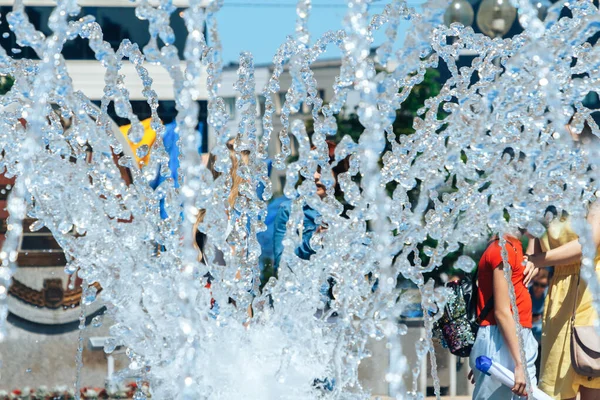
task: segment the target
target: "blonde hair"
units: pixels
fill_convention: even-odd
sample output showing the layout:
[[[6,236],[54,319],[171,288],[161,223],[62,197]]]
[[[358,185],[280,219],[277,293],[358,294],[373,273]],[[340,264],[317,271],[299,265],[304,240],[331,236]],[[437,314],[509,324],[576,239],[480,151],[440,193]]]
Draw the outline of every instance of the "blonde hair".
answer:
[[[230,193],[228,197],[228,203],[231,210],[234,206],[237,198],[239,196],[240,186],[245,180],[237,173],[240,166],[240,161],[244,165],[248,165],[250,152],[246,150],[240,153],[240,159],[239,161],[233,146],[233,141],[227,142],[227,145],[232,165],[229,172],[232,179],[232,184],[230,189]],[[198,252],[198,260],[202,262],[203,256],[203,251],[198,244],[195,237],[198,231],[199,226],[204,220],[206,213],[206,209],[199,210],[197,218],[193,228],[194,237],[193,244]],[[216,157],[211,152],[207,164],[207,168],[211,171],[214,180],[221,175],[215,169]]]

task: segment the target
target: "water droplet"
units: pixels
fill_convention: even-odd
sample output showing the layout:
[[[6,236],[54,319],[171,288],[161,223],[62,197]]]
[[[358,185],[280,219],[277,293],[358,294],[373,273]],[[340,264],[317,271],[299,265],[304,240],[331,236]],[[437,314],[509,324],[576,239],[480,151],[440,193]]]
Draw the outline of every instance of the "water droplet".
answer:
[[[546,231],[546,229],[543,224],[538,221],[533,221],[529,223],[527,227],[527,231],[533,236],[537,238],[539,238],[543,236]]]
[[[128,137],[131,142],[135,144],[139,143],[142,139],[144,135],[144,131],[143,127],[139,124],[133,124],[128,133]]]
[[[29,230],[32,232],[35,232],[40,230],[41,229],[45,226],[44,222],[40,220],[38,220],[34,222],[29,226]]]
[[[142,390],[139,389],[134,393],[133,400],[146,400],[147,398],[145,394],[144,394]]]
[[[423,251],[426,256],[430,257],[434,255],[435,251],[435,249],[431,247],[427,246],[424,246]]]
[[[72,223],[65,221],[64,221],[59,224],[58,229],[60,233],[65,234],[69,233],[72,229],[73,226]]]
[[[114,338],[111,337],[106,339],[104,345],[104,349],[105,353],[109,354],[113,352],[116,348],[117,346],[117,342],[115,338]]]
[[[465,255],[461,255],[457,260],[454,265],[454,268],[461,270],[468,273],[472,272],[475,269],[476,265],[475,261],[470,257]]]
[[[136,149],[136,153],[137,157],[142,158],[144,157],[148,154],[149,150],[149,146],[145,144]]]
[[[4,32],[2,35],[3,38],[8,38],[10,36],[9,32]]]
[[[97,295],[97,290],[95,286],[88,286],[83,292],[82,297],[82,301],[84,305],[88,305],[93,303],[96,299]]]
[[[129,369],[134,370],[139,370],[141,367],[140,363],[134,360],[129,365]]]
[[[398,327],[398,334],[401,335],[406,335],[408,331],[408,329],[406,325],[404,324],[399,324]]]
[[[77,271],[79,267],[77,264],[70,262],[64,268],[65,273],[69,275],[73,274]]]
[[[323,123],[323,133],[327,136],[335,136],[337,132],[337,122],[333,116],[326,117]]]
[[[103,321],[103,317],[101,316],[95,316],[92,320],[92,326],[97,328],[102,326]]]

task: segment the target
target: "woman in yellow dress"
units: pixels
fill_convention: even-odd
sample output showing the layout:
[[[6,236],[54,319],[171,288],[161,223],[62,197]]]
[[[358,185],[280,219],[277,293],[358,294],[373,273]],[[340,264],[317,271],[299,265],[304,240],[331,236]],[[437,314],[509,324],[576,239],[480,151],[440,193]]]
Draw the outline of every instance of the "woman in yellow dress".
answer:
[[[579,279],[582,251],[578,238],[571,228],[569,218],[562,216],[553,220],[548,226],[546,234],[540,239],[531,240],[528,247],[529,259],[538,268],[554,266],[554,274],[551,280],[544,311],[541,350],[542,350],[540,383],[539,388],[557,400],[576,399],[579,394],[579,400],[600,400],[600,377],[594,378],[583,376],[575,372],[571,364],[570,342],[571,338],[571,319],[575,305],[577,304],[575,326],[591,326],[599,318],[592,304],[592,297],[585,281]],[[591,225],[596,246],[600,246],[600,203],[591,206],[588,216],[588,221]],[[600,276],[600,257],[597,253],[595,260],[596,272]]]

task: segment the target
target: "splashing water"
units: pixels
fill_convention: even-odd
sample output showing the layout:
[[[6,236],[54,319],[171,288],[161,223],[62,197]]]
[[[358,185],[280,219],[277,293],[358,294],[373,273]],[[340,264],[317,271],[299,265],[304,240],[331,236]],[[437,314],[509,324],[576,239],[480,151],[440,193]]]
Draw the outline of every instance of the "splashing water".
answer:
[[[547,207],[569,211],[584,246],[583,275],[591,287],[596,308],[600,305],[600,288],[593,270],[595,250],[585,218],[587,206],[596,196],[598,148],[595,141],[582,145],[565,134],[567,120],[579,132],[586,122],[597,137],[600,131],[582,100],[591,91],[599,91],[599,48],[587,41],[600,30],[600,13],[590,1],[568,3],[572,16],[560,18],[561,2],[551,7],[542,22],[528,0],[514,1],[524,32],[510,39],[491,39],[459,25],[442,26],[447,1],[427,0],[419,14],[403,1],[390,1],[381,14],[370,15],[370,0],[349,0],[343,30],[327,32],[312,42],[308,28],[311,0],[298,0],[296,31],[276,50],[271,78],[265,88],[255,88],[253,55],[241,52],[236,85],[241,119],[233,135],[235,156],[243,182],[233,206],[228,201],[232,185],[227,110],[219,91],[222,63],[216,15],[224,2],[191,0],[183,16],[188,33],[183,61],[179,58],[168,21],[175,10],[171,0],[139,1],[135,15],[148,21],[151,39],[142,49],[125,39],[115,51],[103,38],[101,27],[90,16],[74,19],[81,12],[75,0],[59,0],[47,23],[53,34],[45,36],[28,21],[22,0],[17,0],[7,18],[20,46],[32,47],[40,60],[14,59],[0,48],[0,73],[16,78],[13,88],[0,99],[0,167],[17,180],[8,201],[8,235],[0,253],[2,293],[6,293],[17,264],[17,247],[26,215],[51,230],[70,261],[68,271],[103,287],[102,296],[115,323],[105,346],[107,353],[124,344],[131,363],[124,375],[150,381],[154,398],[209,399],[359,399],[368,396],[357,380],[358,362],[367,356],[366,339],[388,337],[397,361],[386,376],[397,399],[421,397],[401,382],[407,368],[397,336],[406,332],[395,320],[408,301],[395,285],[399,276],[412,280],[420,288],[426,327],[431,328],[447,296],[424,276],[441,265],[443,258],[463,245],[480,241],[492,231],[502,235],[529,226],[537,237]],[[176,99],[179,155],[178,181],[170,178],[169,159],[161,140],[137,150],[138,158],[150,154],[148,164],[138,168],[133,157],[124,155],[116,165],[112,156],[124,150],[111,128],[107,110],[111,102],[118,116],[132,121],[128,139],[137,144],[144,129],[133,111],[119,71],[126,62],[133,64],[152,112],[151,126],[160,138],[166,131],[157,113],[158,99],[145,63],[159,63],[169,74]],[[293,78],[281,111],[280,151],[275,158],[275,167],[286,171],[285,195],[293,201],[278,279],[272,278],[260,293],[258,233],[265,230],[266,205],[272,193],[266,165],[275,112],[272,96],[278,95],[285,65]],[[61,52],[65,43],[78,37],[85,39],[105,69],[105,88],[99,109],[73,87]],[[442,59],[451,74],[438,95],[430,97],[413,121],[414,134],[395,136],[391,125],[410,92]],[[364,129],[357,143],[345,136],[335,151],[336,163],[350,156],[350,170],[338,177],[349,212],[336,197],[326,138],[337,133],[336,119],[353,91],[359,95],[357,115]],[[208,93],[208,122],[217,136],[213,151],[218,178],[203,166],[198,151],[196,90],[205,74]],[[320,99],[311,65],[332,46],[342,50],[342,63],[329,104]],[[328,227],[310,261],[295,256],[305,204],[317,211]],[[336,282],[330,311],[317,318],[321,284],[332,276]],[[431,334],[416,344],[421,358],[430,353],[435,388],[439,392]],[[200,212],[206,213],[198,228],[207,237],[202,263],[194,246],[194,225]],[[313,135],[309,136],[303,122],[295,117],[303,103],[312,107]],[[266,99],[262,135],[256,133],[257,89]],[[312,177],[319,168],[328,195],[321,201]],[[385,28],[386,38],[370,58],[374,31]],[[460,51],[477,54],[469,67],[456,67]],[[420,260],[418,245],[429,238],[436,243],[425,251],[429,261]],[[396,51],[399,25],[409,26],[408,37]],[[50,104],[58,104],[60,115],[73,121],[66,132]],[[118,165],[130,168],[133,182],[127,186],[119,172]],[[149,187],[156,170],[166,177],[156,190]],[[299,159],[288,164],[293,139],[297,140]],[[86,291],[84,304],[96,301],[96,288]],[[1,299],[2,332],[7,311],[6,295]],[[318,379],[335,382],[328,390],[318,389]],[[473,269],[473,260],[462,258],[458,268]],[[365,276],[369,274],[380,283],[376,291]],[[215,261],[219,251],[224,254],[224,266]],[[205,288],[207,272],[212,276],[210,291]],[[168,217],[160,218],[162,200]]]

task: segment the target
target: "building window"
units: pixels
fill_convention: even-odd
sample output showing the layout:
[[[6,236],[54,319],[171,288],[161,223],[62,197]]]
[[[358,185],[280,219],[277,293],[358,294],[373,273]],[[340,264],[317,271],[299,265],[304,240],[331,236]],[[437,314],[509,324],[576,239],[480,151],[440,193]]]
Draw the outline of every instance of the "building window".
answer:
[[[285,102],[285,98],[286,92],[279,92],[275,99],[276,107],[276,111],[278,115],[281,115],[283,106],[284,106]]]
[[[323,100],[324,103],[326,101],[325,96],[326,92],[325,89],[318,89],[318,97]]]
[[[279,92],[274,101],[277,114],[280,115],[286,100],[286,92]],[[309,105],[304,101],[300,106],[298,112],[300,114],[310,114],[313,106]],[[318,89],[318,96],[325,102],[325,89]],[[261,110],[264,113],[264,103],[263,103]]]
[[[261,95],[258,95],[257,104],[257,112],[259,116],[263,116],[265,114],[266,110],[266,100],[265,96]]]
[[[236,98],[234,97],[227,97],[223,99],[225,104],[225,109],[226,111],[229,115],[231,120],[235,119],[236,115]]]

